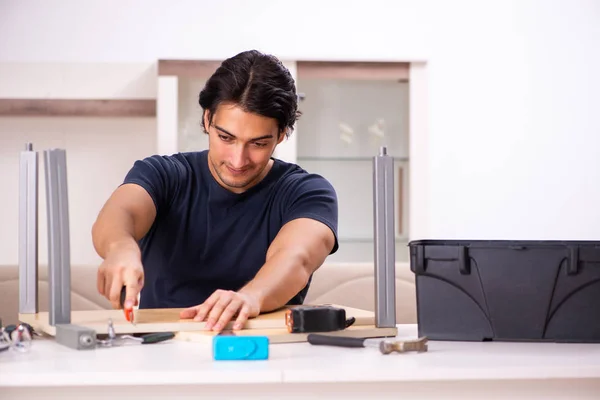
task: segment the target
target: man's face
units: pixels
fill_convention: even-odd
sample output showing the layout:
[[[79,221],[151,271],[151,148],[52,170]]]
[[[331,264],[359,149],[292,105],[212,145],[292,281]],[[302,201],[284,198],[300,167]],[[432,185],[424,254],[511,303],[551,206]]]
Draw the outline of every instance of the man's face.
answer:
[[[285,137],[284,133],[278,134],[277,120],[244,111],[236,105],[222,104],[217,107],[210,126],[208,112],[205,113],[204,120],[209,136],[209,167],[213,175],[222,186],[235,193],[242,193],[262,180],[270,168],[270,159],[276,147]]]

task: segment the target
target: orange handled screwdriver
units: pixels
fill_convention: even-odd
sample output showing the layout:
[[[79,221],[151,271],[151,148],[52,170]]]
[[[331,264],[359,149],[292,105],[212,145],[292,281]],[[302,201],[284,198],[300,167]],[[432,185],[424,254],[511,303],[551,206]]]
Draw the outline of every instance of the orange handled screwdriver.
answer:
[[[134,324],[134,312],[133,307],[125,308],[124,305],[125,300],[126,296],[126,286],[123,286],[121,290],[120,297],[120,304],[121,308],[123,308],[126,320]]]

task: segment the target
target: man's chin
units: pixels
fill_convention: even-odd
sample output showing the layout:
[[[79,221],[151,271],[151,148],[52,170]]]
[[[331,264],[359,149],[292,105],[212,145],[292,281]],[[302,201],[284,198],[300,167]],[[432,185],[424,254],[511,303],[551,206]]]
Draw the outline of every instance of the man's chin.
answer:
[[[244,188],[249,185],[250,185],[253,179],[250,179],[246,177],[243,179],[238,178],[234,178],[230,176],[229,176],[222,180],[228,187],[239,189]]]
[[[249,185],[249,182],[245,181],[242,182],[238,181],[236,181],[228,180],[223,182],[229,187],[233,188],[240,189],[244,188]]]

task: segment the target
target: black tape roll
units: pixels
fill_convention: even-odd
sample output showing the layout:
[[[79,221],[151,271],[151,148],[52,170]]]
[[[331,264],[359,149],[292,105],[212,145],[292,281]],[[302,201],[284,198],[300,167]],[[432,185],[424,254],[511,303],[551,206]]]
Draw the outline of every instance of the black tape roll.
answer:
[[[329,306],[300,306],[289,310],[290,316],[290,333],[323,332],[342,330],[354,322],[354,318],[346,321],[346,314],[345,309]]]

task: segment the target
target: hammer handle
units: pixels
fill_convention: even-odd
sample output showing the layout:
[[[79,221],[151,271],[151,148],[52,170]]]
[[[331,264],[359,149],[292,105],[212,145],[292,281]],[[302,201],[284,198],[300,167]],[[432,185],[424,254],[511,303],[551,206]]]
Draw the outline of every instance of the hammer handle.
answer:
[[[323,345],[343,347],[365,347],[364,339],[360,338],[345,337],[339,336],[335,336],[319,334],[312,334],[308,334],[307,339],[308,343],[315,345]]]

